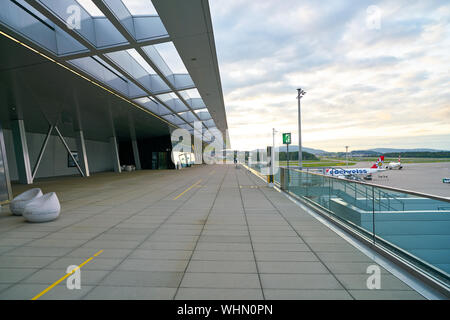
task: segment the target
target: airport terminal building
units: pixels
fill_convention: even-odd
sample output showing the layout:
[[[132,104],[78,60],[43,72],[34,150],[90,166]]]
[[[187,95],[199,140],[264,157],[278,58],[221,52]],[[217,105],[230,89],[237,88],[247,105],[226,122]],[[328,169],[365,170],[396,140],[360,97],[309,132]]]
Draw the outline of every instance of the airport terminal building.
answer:
[[[31,185],[36,178],[81,174],[86,177],[95,172],[110,171],[120,172],[124,165],[131,165],[138,169],[169,169],[175,166],[171,158],[172,145],[170,135],[175,128],[183,128],[194,134],[194,122],[202,122],[200,136],[211,138],[213,129],[225,134],[227,123],[208,1],[158,1],[148,2],[147,9],[136,8],[133,1],[18,0],[2,1],[0,15],[1,70],[0,75],[0,107],[2,178],[2,201],[11,198],[10,180]]]
[[[450,199],[316,173],[300,167],[265,167],[261,156],[255,165],[247,153],[236,154],[236,163],[193,166],[185,170],[166,170],[189,164],[206,147],[215,146],[214,157],[228,159],[235,157],[229,148],[228,126],[208,0],[1,0],[0,10],[0,300],[75,299],[166,299],[183,300],[344,299],[448,299],[450,295]],[[76,268],[84,268],[76,289],[69,276]],[[194,147],[192,152],[177,151],[180,144]],[[16,197],[28,192],[33,196],[20,203]],[[178,129],[184,129],[184,135],[174,140]]]

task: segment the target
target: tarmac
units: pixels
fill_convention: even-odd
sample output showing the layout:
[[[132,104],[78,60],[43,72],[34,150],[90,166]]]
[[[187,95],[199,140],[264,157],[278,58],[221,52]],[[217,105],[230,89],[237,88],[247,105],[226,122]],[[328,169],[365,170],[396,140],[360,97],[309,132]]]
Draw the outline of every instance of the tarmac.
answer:
[[[7,206],[3,207],[0,216],[0,299],[188,299],[425,299],[421,295],[385,269],[381,268],[381,289],[367,288],[367,268],[377,263],[290,200],[245,169],[229,165],[202,166],[179,170],[143,171],[96,174],[88,178],[68,177],[45,179],[35,184],[46,192],[55,191],[60,199],[63,211],[56,221],[39,224],[26,223],[23,217],[12,216]],[[68,283],[72,278],[66,271],[70,265],[79,266],[81,287],[77,289],[69,289]],[[18,194],[31,186],[13,185],[13,192]],[[399,175],[413,170],[408,166]]]
[[[373,179],[370,183],[378,184],[383,186],[387,186],[434,195],[450,198],[450,184],[442,182],[443,178],[450,178],[450,162],[439,162],[435,163],[407,163],[403,164],[403,168],[400,170],[395,169],[383,171],[373,175]],[[361,162],[351,167],[369,167],[374,163]],[[382,167],[386,167],[387,163]]]

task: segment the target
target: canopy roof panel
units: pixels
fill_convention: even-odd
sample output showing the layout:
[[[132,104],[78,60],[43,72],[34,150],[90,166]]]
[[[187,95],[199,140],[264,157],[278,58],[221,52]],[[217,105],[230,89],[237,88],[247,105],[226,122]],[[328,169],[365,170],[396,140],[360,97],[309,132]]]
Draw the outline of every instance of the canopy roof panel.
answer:
[[[227,125],[215,48],[210,45],[214,42],[208,2],[204,0],[187,1],[179,0],[62,0],[12,0],[3,2],[0,14],[0,30],[60,64],[73,70],[81,75],[105,86],[108,90],[140,105],[165,119],[175,126],[192,127],[194,121],[201,121],[208,128],[217,126],[223,133]],[[72,18],[77,7],[81,21]],[[193,110],[206,109],[200,113]]]

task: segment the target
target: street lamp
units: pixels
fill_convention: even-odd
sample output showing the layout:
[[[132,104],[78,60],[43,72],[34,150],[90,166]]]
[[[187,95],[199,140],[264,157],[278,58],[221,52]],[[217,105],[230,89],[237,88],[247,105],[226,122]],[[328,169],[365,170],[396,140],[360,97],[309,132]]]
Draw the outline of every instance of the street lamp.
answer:
[[[301,105],[300,101],[302,97],[306,94],[306,92],[300,88],[297,89],[298,93],[298,97],[297,95],[298,103],[298,137],[299,141],[298,146],[299,150],[298,151],[298,164],[301,170],[302,166],[302,149],[301,130]]]
[[[272,146],[271,163],[271,170],[272,170],[271,174],[275,173],[274,172],[275,158],[275,133],[280,132],[273,128],[272,131]]]
[[[278,132],[275,128],[272,128],[272,147],[270,163],[270,171],[269,173],[272,178],[272,182],[268,184],[270,185],[269,186],[273,187],[273,178],[275,170],[275,133]]]
[[[346,166],[348,170],[348,150],[349,146],[345,146],[346,150]]]

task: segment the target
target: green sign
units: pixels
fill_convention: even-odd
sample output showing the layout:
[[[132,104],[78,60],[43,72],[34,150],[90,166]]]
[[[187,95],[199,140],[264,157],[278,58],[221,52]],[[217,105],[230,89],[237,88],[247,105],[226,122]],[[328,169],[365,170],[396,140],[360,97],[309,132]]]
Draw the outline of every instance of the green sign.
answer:
[[[283,133],[283,144],[291,144],[291,133]]]

